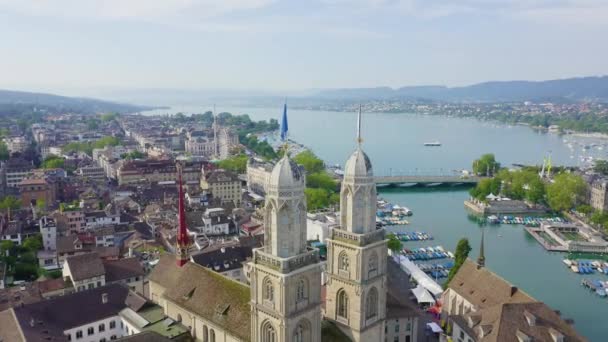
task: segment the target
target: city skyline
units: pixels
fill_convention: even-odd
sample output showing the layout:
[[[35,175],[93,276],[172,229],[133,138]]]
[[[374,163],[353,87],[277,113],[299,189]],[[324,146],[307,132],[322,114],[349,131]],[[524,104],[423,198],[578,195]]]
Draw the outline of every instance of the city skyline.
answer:
[[[328,0],[300,3],[267,0],[197,1],[140,1],[130,2],[90,0],[75,2],[64,0],[48,3],[0,0],[0,28],[5,35],[5,50],[11,52],[0,56],[0,72],[4,75],[0,88],[55,92],[71,95],[89,95],[87,89],[167,88],[172,89],[225,89],[271,91],[291,91],[322,88],[428,85],[459,86],[494,80],[541,80],[606,74],[604,61],[608,55],[608,48],[599,43],[607,27],[608,1],[473,1],[445,2],[361,0],[357,1]]]

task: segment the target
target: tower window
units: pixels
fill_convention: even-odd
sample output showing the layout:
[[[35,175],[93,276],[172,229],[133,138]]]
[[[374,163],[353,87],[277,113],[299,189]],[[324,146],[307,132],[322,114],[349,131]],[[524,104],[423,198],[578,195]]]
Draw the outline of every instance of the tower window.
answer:
[[[296,302],[300,302],[306,299],[306,284],[304,279],[300,279],[298,282],[298,283],[296,291]]]
[[[338,291],[337,298],[337,313],[338,317],[347,318],[348,318],[348,296],[345,290],[343,289],[342,289]]]
[[[345,253],[344,251],[339,254],[338,262],[338,266],[339,270],[345,271],[348,272],[349,270],[349,258],[346,252]]]
[[[274,302],[274,288],[272,283],[270,279],[268,278],[267,277],[264,281],[264,287],[263,289],[264,293],[263,295],[265,300],[270,302]]]
[[[276,333],[274,328],[270,322],[266,321],[262,326],[261,332],[262,334],[262,342],[276,342]]]
[[[369,292],[366,299],[366,319],[368,319],[372,318],[376,316],[378,312],[378,292],[374,286]]]

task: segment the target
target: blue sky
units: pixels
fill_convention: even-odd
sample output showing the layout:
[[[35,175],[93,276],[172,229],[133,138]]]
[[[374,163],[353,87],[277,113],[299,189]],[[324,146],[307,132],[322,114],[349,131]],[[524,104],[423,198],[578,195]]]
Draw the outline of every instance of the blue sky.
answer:
[[[278,91],[317,88],[391,86],[438,84],[456,86],[491,80],[529,79],[536,80],[608,74],[608,0],[238,0],[0,0],[0,88],[34,90],[77,93],[94,88],[251,89]]]

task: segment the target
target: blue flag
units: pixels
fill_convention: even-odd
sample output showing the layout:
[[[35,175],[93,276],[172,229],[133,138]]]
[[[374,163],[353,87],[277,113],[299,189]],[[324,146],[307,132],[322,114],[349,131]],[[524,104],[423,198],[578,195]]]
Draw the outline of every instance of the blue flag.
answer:
[[[280,134],[282,142],[283,141],[285,141],[287,137],[288,128],[287,113],[287,106],[285,103],[284,108],[282,119],[280,130]]]

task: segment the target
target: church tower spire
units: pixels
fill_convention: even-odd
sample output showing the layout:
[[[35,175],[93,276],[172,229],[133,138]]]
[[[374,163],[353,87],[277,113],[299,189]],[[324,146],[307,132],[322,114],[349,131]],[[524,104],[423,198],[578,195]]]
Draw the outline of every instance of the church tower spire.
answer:
[[[178,184],[179,200],[178,198],[179,223],[176,240],[177,243],[176,248],[176,259],[177,265],[181,267],[189,261],[189,248],[191,244],[190,238],[187,231],[185,210],[184,197],[182,182],[182,165],[178,162],[176,165],[178,176]]]
[[[267,183],[264,211],[264,246],[254,250],[251,264],[251,310],[252,342],[266,342],[321,341],[321,268],[319,250],[307,246],[306,201],[304,191],[306,182],[304,169],[293,161],[286,153],[275,165]],[[283,122],[281,129],[281,136],[284,141],[287,132],[286,107],[284,107]]]
[[[483,228],[481,228],[482,232],[481,237],[480,249],[479,254],[477,261],[477,267],[480,268],[484,267],[485,266],[485,262],[484,243],[484,233],[485,229]]]
[[[384,341],[384,321],[386,317],[386,292],[387,242],[384,228],[377,229],[375,219],[377,196],[371,161],[361,148],[362,138],[362,118],[360,106],[357,118],[357,147],[346,163],[340,196],[340,226],[332,229],[327,240],[327,283],[325,317],[329,320],[335,322],[340,329],[350,337],[353,342]]]

